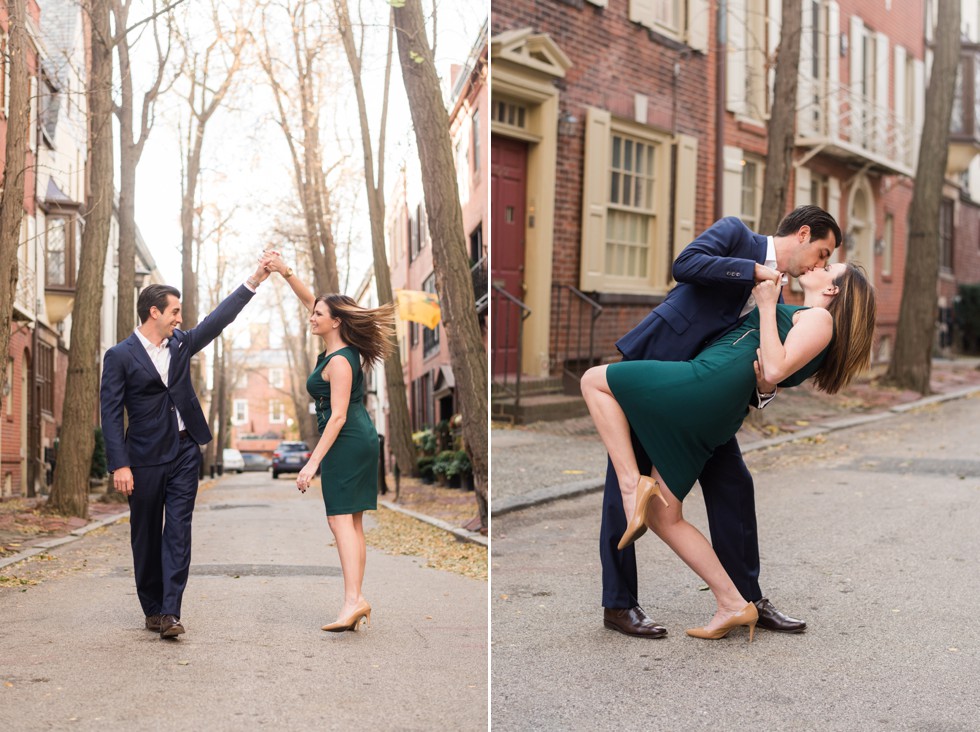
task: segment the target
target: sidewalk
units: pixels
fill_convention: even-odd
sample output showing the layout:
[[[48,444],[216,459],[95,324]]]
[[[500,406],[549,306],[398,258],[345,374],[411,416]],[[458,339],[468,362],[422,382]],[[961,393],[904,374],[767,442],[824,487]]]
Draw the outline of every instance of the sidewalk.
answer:
[[[896,416],[905,411],[930,404],[980,393],[980,358],[934,359],[932,371],[933,396],[923,397],[916,392],[883,386],[879,383],[886,367],[880,365],[836,396],[817,392],[810,381],[798,388],[781,390],[777,398],[762,411],[752,409],[737,437],[744,453],[799,439],[816,439],[830,431]],[[492,515],[496,516],[560,498],[566,498],[601,489],[604,484],[607,457],[589,416],[557,422],[540,422],[518,427],[495,424],[491,433]]]

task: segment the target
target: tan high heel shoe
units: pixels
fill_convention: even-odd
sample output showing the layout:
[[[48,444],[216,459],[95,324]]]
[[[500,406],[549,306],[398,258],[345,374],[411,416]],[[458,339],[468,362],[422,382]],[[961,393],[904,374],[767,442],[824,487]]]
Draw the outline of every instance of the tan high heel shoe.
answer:
[[[669,506],[660,489],[659,482],[648,476],[640,476],[636,491],[636,502],[632,516],[629,521],[626,531],[618,543],[618,549],[621,551],[642,536],[647,530],[645,522],[648,504],[652,497],[656,496],[663,502],[664,506]]]
[[[370,624],[371,606],[365,601],[361,601],[350,615],[346,618],[335,621],[320,628],[324,631],[332,632],[357,631],[362,621],[366,621],[369,626]]]
[[[722,639],[734,628],[738,626],[749,626],[749,643],[753,640],[755,627],[758,620],[758,612],[755,604],[750,602],[742,609],[721,626],[710,631],[703,627],[686,630],[688,636],[704,639]]]

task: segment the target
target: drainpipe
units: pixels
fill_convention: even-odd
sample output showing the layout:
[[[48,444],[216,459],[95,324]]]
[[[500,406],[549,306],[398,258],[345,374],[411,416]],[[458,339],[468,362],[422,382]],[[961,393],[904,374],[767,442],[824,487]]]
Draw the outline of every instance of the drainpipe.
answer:
[[[717,60],[715,114],[715,169],[714,192],[714,220],[720,220],[723,215],[724,168],[724,141],[725,101],[727,93],[726,82],[727,65],[726,61],[727,47],[727,0],[718,0],[716,16],[716,50]]]

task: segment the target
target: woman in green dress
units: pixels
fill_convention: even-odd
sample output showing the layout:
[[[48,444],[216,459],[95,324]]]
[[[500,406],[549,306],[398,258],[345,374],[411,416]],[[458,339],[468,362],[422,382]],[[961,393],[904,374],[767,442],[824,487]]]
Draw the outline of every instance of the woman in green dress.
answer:
[[[365,382],[364,369],[382,361],[393,351],[394,306],[390,304],[372,309],[362,307],[346,295],[333,294],[316,297],[277,255],[265,259],[267,269],[280,273],[310,313],[311,334],[322,337],[324,346],[307,381],[307,390],[314,401],[320,438],[296,480],[297,489],[305,493],[319,466],[321,470],[321,488],[329,526],[336,540],[344,581],[344,602],[335,621],[323,626],[323,630],[333,632],[356,630],[362,621],[370,622],[371,607],[361,592],[366,560],[366,545],[363,527],[363,511],[377,509],[379,437],[364,406]]]
[[[870,363],[876,309],[874,291],[861,269],[851,264],[833,264],[804,273],[798,280],[804,291],[804,306],[778,305],[779,289],[771,279],[753,288],[757,306],[740,326],[714,341],[692,360],[680,362],[632,361],[591,368],[582,378],[582,392],[618,478],[629,523],[619,546],[620,551],[641,536],[648,526],[704,580],[715,596],[718,611],[706,626],[686,631],[697,638],[721,638],[738,625],[748,625],[751,639],[758,616],[755,605],[740,595],[705,536],[683,518],[682,503],[715,447],[728,441],[740,429],[758,380],[793,387],[814,375],[818,389],[835,394]],[[631,429],[655,466],[650,476],[640,476],[631,440]]]

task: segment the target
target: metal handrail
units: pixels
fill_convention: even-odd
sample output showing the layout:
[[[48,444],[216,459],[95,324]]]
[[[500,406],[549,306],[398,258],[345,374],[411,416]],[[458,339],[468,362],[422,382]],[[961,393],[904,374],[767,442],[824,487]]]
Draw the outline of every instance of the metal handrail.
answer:
[[[564,338],[560,338],[556,332],[555,365],[560,368],[566,391],[574,391],[573,384],[577,387],[582,375],[571,368],[572,356],[571,350],[572,316],[572,296],[578,300],[580,314],[583,306],[591,309],[588,330],[588,351],[583,350],[583,329],[581,325],[581,314],[578,319],[579,326],[576,330],[575,358],[581,361],[584,354],[586,364],[595,365],[595,324],[604,309],[599,303],[572,285],[553,283],[552,287],[557,296],[555,306],[555,322],[560,328],[562,320],[563,290],[570,292],[570,301],[565,313]],[[562,342],[565,346],[563,358],[561,348]]]
[[[531,309],[524,303],[497,284],[492,284],[492,290],[497,296],[492,299],[493,304],[492,321],[492,336],[493,342],[491,364],[495,359],[496,353],[500,344],[500,336],[503,335],[503,345],[506,349],[510,344],[510,318],[498,319],[498,303],[503,302],[505,307],[509,309],[504,312],[510,312],[509,308],[518,307],[521,316],[518,320],[518,329],[516,341],[516,354],[517,366],[515,376],[515,385],[512,392],[510,388],[508,374],[505,368],[501,380],[493,379],[503,390],[513,396],[515,409],[520,404],[523,345],[523,323],[531,314]]]

